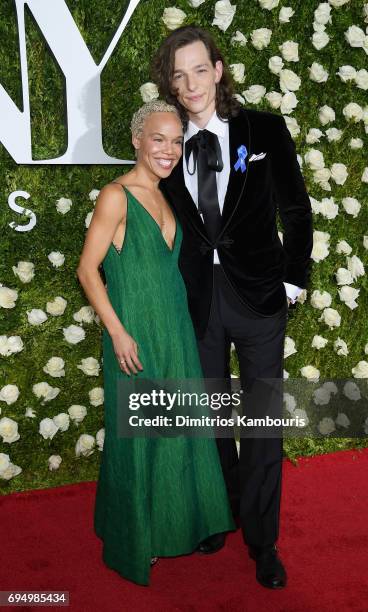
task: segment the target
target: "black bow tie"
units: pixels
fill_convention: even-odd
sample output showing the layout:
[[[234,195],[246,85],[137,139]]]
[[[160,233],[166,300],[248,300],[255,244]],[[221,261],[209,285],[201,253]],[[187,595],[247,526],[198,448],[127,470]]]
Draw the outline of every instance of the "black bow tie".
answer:
[[[206,157],[208,169],[220,172],[223,168],[223,163],[220,144],[217,135],[205,129],[199,131],[186,142],[185,147],[185,156],[187,169],[189,174],[193,175],[196,171],[199,151]],[[189,158],[192,152],[193,154],[193,171],[190,173],[189,166]]]

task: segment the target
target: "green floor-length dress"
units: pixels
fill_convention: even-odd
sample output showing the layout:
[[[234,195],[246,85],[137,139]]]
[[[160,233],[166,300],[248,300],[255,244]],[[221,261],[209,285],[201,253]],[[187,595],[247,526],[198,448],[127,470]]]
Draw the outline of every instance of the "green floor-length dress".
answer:
[[[105,401],[105,438],[97,488],[94,520],[95,532],[103,541],[103,559],[107,566],[117,571],[121,576],[143,585],[149,584],[151,557],[175,556],[193,552],[201,540],[215,533],[235,530],[214,438],[192,438],[183,436],[161,438],[122,438],[117,436],[117,383],[119,377],[126,377],[119,367],[109,334],[103,330],[103,362]],[[109,299],[127,331],[138,343],[139,357],[144,369],[136,376],[157,379],[202,378],[202,373],[193,328],[188,310],[185,286],[178,267],[178,258],[182,237],[182,230],[178,221],[173,249],[169,248],[156,221],[133,195],[124,187],[127,198],[127,212],[126,231],[121,252],[111,244],[103,262]]]

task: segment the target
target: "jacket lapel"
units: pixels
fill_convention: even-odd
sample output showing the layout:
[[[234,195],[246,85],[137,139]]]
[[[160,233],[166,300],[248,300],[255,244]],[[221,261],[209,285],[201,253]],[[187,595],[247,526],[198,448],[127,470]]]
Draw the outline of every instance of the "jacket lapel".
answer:
[[[230,158],[230,172],[228,185],[222,213],[222,229],[221,234],[224,232],[235,212],[245,188],[246,181],[248,173],[249,159],[251,152],[250,125],[246,110],[242,109],[238,116],[231,118],[229,122],[229,136]],[[235,170],[234,166],[238,160],[238,148],[243,145],[246,146],[248,154],[246,161],[246,170],[242,173],[240,169]]]
[[[197,232],[208,242],[210,241],[206,232],[204,224],[196,206],[190,194],[185,185],[183,166],[183,160],[181,159],[168,178],[160,181],[159,186],[164,195],[167,191],[170,199],[170,202],[180,218],[180,217],[184,216]]]

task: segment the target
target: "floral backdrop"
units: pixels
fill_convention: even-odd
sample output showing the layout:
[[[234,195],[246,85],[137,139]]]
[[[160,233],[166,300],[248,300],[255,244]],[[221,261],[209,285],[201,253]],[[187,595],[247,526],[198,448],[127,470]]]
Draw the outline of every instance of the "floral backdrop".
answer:
[[[246,106],[283,114],[294,141],[311,200],[314,216],[313,268],[310,287],[301,294],[297,308],[290,311],[285,348],[285,378],[303,378],[317,382],[327,378],[347,379],[344,394],[362,402],[355,379],[368,379],[367,275],[368,224],[367,199],[368,186],[367,147],[368,121],[368,3],[358,0],[303,1],[299,0],[175,0],[141,0],[102,76],[102,103],[104,147],[109,155],[132,160],[129,129],[130,116],[145,101],[158,97],[149,69],[150,58],[165,35],[182,24],[195,23],[209,29],[224,52],[234,79],[237,98]],[[101,373],[100,321],[85,299],[75,274],[79,255],[100,187],[129,168],[109,166],[18,166],[0,145],[1,224],[0,301],[0,490],[4,492],[96,479],[104,439],[103,418],[103,381]],[[28,10],[26,21],[32,119],[33,159],[58,156],[66,149],[63,78]],[[100,60],[127,7],[127,0],[67,0],[67,4],[96,63]],[[12,98],[21,108],[19,57],[14,2],[0,4],[0,28],[3,44],[0,50],[0,80]],[[284,441],[284,449],[290,457],[367,444],[367,437],[356,440],[335,436],[347,425],[342,415],[321,424],[321,438]],[[27,214],[17,215],[7,206],[8,195],[19,188],[31,194],[27,203],[38,219],[30,232],[15,232],[9,223],[27,223]],[[327,399],[334,387],[321,381],[320,395]],[[284,396],[290,413],[299,409],[291,396]]]

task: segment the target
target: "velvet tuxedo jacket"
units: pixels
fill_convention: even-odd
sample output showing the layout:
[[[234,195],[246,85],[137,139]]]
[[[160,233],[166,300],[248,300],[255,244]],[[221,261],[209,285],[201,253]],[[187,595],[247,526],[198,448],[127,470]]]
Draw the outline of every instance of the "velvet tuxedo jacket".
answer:
[[[168,178],[160,181],[160,188],[174,209],[183,229],[183,240],[179,258],[179,267],[187,288],[188,304],[197,337],[202,339],[207,326],[211,306],[213,286],[213,254],[215,247],[227,279],[244,305],[264,318],[274,315],[285,305],[286,293],[283,280],[306,289],[309,279],[313,238],[311,205],[296,155],[295,146],[283,117],[272,113],[242,108],[237,116],[229,120],[230,174],[222,215],[222,227],[215,241],[210,241],[201,217],[185,185],[181,159]],[[238,147],[245,144],[248,153],[245,172],[234,168],[238,159]],[[283,226],[283,244],[279,239],[276,221],[277,209]],[[262,159],[250,161],[250,156],[266,153]]]

